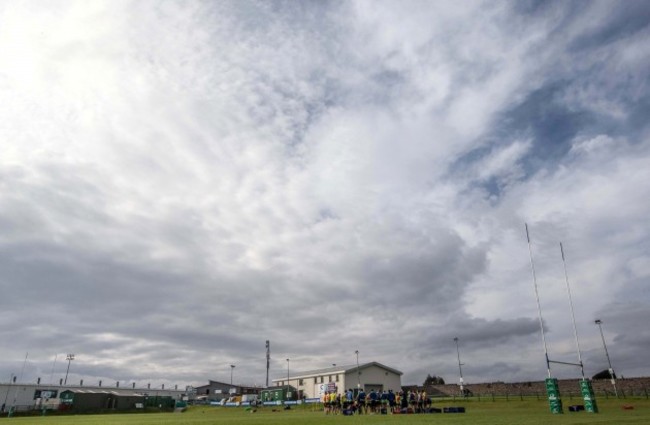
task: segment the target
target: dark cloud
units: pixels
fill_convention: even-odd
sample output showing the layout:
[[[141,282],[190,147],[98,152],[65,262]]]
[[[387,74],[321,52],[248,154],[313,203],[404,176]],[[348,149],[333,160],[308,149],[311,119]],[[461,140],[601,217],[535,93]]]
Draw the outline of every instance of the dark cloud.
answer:
[[[509,342],[522,337],[537,336],[539,332],[539,322],[533,318],[520,318],[509,320],[496,320],[492,321],[470,317],[454,315],[433,335],[425,342],[426,351],[432,350],[440,353],[448,351],[450,345],[454,338],[458,338],[462,346],[472,349],[487,349],[497,347],[506,347]]]
[[[576,52],[583,51],[591,51],[608,47],[613,43],[636,35],[649,27],[650,27],[650,9],[644,0],[631,0],[617,7],[613,7],[605,2],[601,2],[599,6],[604,6],[607,13],[598,23],[598,25],[593,25],[571,42],[569,46],[570,51]]]

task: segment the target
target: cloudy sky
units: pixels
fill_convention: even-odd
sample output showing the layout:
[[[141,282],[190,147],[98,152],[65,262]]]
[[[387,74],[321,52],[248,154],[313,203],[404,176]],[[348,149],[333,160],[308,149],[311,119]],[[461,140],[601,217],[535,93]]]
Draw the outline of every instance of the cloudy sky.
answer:
[[[429,372],[457,383],[457,336],[466,382],[542,380],[546,372],[525,224],[529,229],[549,356],[557,361],[578,362],[564,271],[569,280],[585,374],[590,376],[608,367],[596,319],[600,319],[614,369],[622,376],[650,376],[650,100],[650,4],[645,1],[484,1],[3,1],[0,14],[0,382],[17,373],[26,381],[56,382],[66,374],[65,353],[76,353],[68,381],[201,385],[212,379],[229,382],[232,363],[236,383],[265,384],[265,340],[271,340],[271,378],[284,376],[287,357],[294,371],[352,363],[377,361],[403,371],[403,384],[421,383]],[[578,367],[552,366],[555,377],[580,377]]]

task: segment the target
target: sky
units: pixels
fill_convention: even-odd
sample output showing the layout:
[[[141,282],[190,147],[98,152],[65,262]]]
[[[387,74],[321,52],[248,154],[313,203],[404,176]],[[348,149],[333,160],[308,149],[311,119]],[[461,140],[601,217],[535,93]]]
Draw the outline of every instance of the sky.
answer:
[[[203,386],[211,379],[247,385],[266,384],[266,339],[271,343],[270,379],[286,376],[287,358],[292,372],[354,363],[379,362],[403,372],[402,384],[421,384],[429,373],[457,383],[459,353],[465,383],[543,381],[547,373],[540,327],[540,310],[549,359],[582,364],[588,377],[608,367],[597,318],[615,371],[623,377],[650,376],[650,61],[650,4],[646,1],[197,1],[9,1],[0,3],[0,383],[17,374],[22,382],[57,382],[66,375],[66,354],[73,353],[68,382]],[[558,378],[580,378],[579,367],[551,364],[551,373]]]

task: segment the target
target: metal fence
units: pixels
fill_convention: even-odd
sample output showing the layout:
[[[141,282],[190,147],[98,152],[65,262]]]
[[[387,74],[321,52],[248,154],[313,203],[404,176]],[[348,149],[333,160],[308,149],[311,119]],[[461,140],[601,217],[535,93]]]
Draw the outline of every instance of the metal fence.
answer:
[[[440,396],[434,396],[430,398],[435,401],[450,400],[457,401],[455,400],[482,401],[521,401],[534,399],[539,400],[547,400],[547,393],[540,391],[527,391],[525,392],[495,392],[475,393],[465,396],[458,395]],[[595,392],[595,397],[599,399],[637,399],[642,398],[649,399],[650,395],[650,391],[645,387],[640,388],[623,390],[619,389],[616,395],[614,391],[606,390]],[[577,400],[582,400],[582,394],[578,388],[574,391],[562,391],[561,394],[562,399],[570,401],[574,399]]]

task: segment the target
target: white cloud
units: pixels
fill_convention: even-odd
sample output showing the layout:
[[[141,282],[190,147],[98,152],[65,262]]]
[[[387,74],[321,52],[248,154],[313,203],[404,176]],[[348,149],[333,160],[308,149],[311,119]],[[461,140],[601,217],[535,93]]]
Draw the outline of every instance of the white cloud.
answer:
[[[477,172],[477,178],[484,181],[491,178],[507,179],[511,176],[516,178],[522,176],[523,172],[520,165],[522,158],[527,154],[531,147],[531,141],[516,141],[511,144],[490,154],[476,165]]]
[[[561,142],[537,139],[533,131],[507,135],[504,125],[531,92],[573,77],[592,83],[617,76],[609,68],[590,77],[584,71],[597,60],[584,53],[584,67],[569,65],[568,46],[586,31],[584,21],[572,22],[562,6],[537,16],[518,15],[513,4],[356,3],[295,5],[236,2],[178,4],[154,1],[137,3],[71,3],[50,9],[28,2],[2,8],[5,25],[0,31],[0,77],[0,139],[5,141],[0,154],[0,259],[1,319],[7,324],[0,336],[15,342],[0,351],[5,359],[17,359],[28,349],[36,372],[50,369],[52,353],[77,352],[80,375],[102,379],[172,379],[202,383],[213,376],[215,365],[236,363],[243,382],[261,381],[263,341],[271,338],[275,353],[290,354],[298,370],[351,361],[354,349],[406,372],[405,383],[419,382],[425,364],[443,375],[454,368],[453,335],[467,343],[468,379],[535,379],[540,365],[531,360],[539,348],[523,223],[529,222],[553,347],[567,355],[572,337],[555,318],[566,313],[563,273],[556,244],[565,242],[571,280],[576,289],[581,333],[583,324],[614,301],[645,303],[643,258],[647,258],[647,176],[648,148],[642,127],[623,135],[584,121],[568,149],[551,164],[535,161],[540,144]],[[608,97],[578,83],[563,89],[546,108],[584,109]],[[608,320],[622,340],[626,337],[621,306]],[[621,96],[611,119],[627,119],[631,105]],[[568,18],[566,38],[554,36],[556,17]],[[624,64],[637,79],[644,64],[639,57]],[[40,323],[71,323],[66,333],[54,326],[41,333]],[[98,361],[115,352],[123,353],[123,364]],[[178,363],[191,356],[205,360],[186,368]],[[492,193],[485,186],[495,180],[499,190]],[[133,359],[147,368],[129,369]],[[598,7],[587,12],[601,17]]]
[[[577,153],[594,154],[600,152],[606,154],[614,148],[616,142],[610,137],[606,135],[599,135],[595,137],[587,140],[579,140],[575,142],[571,149],[573,151]]]

